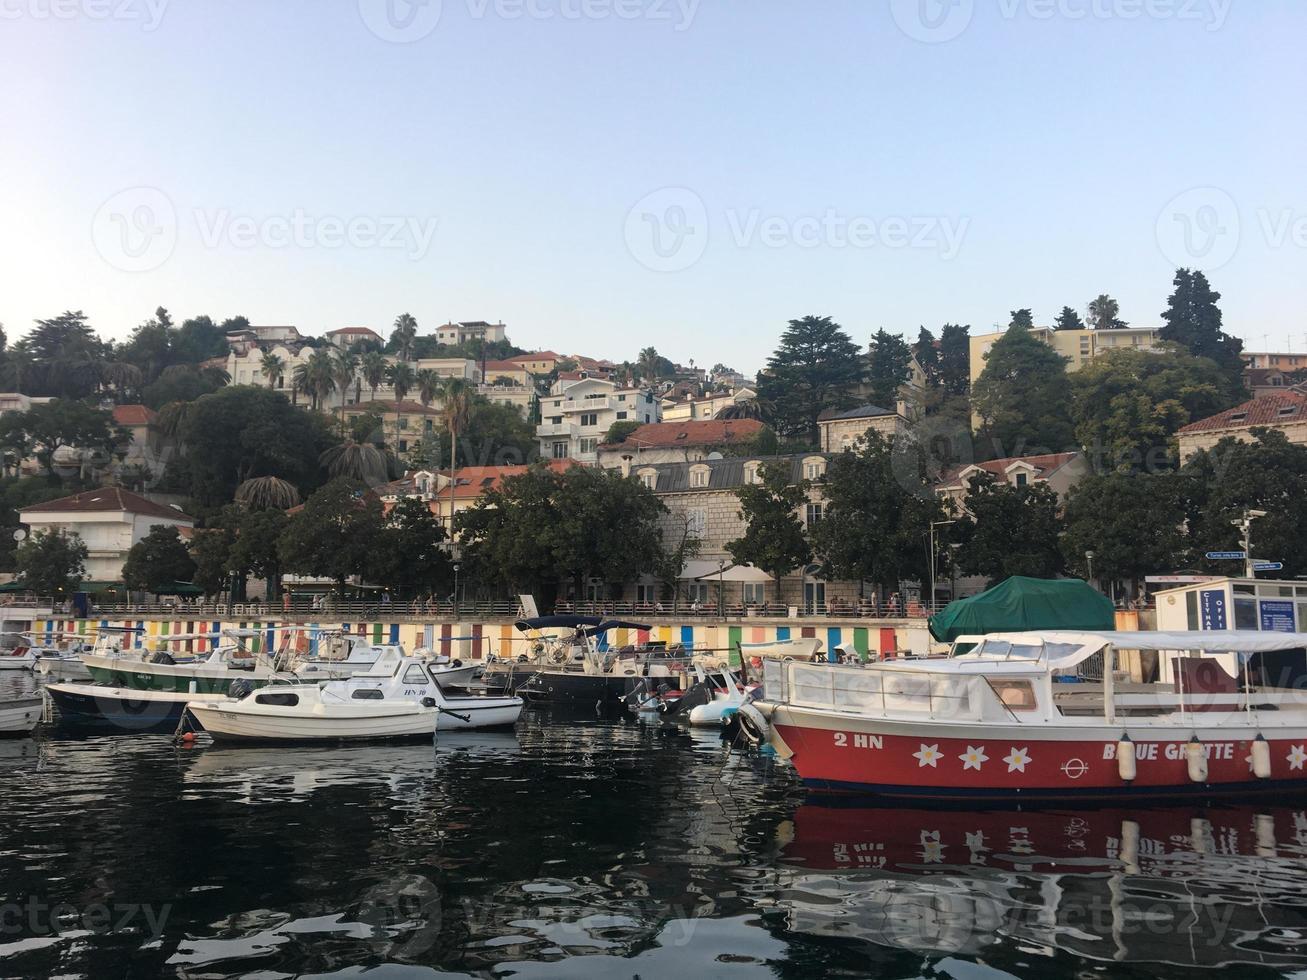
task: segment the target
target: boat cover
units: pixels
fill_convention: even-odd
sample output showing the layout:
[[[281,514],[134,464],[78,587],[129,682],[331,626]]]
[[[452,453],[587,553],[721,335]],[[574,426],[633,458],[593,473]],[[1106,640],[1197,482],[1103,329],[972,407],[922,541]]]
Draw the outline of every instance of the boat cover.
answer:
[[[993,588],[974,596],[952,602],[942,611],[929,619],[930,634],[937,640],[949,643],[961,635],[1034,630],[1111,630],[1115,624],[1114,608],[1110,600],[1082,580],[1074,579],[1050,580],[1013,576]]]
[[[563,614],[561,615],[544,616],[522,619],[515,623],[516,628],[522,631],[552,628],[570,628],[574,629],[589,626],[597,626],[603,621],[602,617]]]
[[[647,631],[651,629],[651,625],[622,621],[615,621],[606,620],[582,630],[585,635],[593,636],[617,629],[622,629],[642,631]]]

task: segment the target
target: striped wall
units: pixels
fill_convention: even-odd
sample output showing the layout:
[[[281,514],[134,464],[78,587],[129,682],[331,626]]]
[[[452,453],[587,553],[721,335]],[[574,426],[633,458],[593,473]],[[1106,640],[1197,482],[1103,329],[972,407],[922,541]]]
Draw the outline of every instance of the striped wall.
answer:
[[[824,653],[848,642],[864,657],[891,650],[925,652],[925,626],[906,627],[793,620],[786,624],[672,623],[652,625],[648,630],[616,629],[607,638],[614,648],[656,641],[702,651],[731,651],[732,661],[737,661],[736,644],[755,644],[812,636],[821,640]],[[423,647],[453,658],[482,659],[489,655],[508,658],[527,652],[531,641],[509,623],[474,623],[348,622],[325,620],[320,622],[288,624],[311,628],[340,629],[378,643],[402,643],[408,650]],[[136,627],[144,632],[131,635],[130,645],[187,654],[202,654],[211,651],[225,628],[261,630],[251,645],[257,652],[275,648],[275,629],[283,620],[138,620],[104,619],[78,620],[61,618],[33,621],[32,631],[48,643],[56,643],[73,633],[92,639],[97,626]],[[316,637],[310,641],[310,653],[316,652]],[[169,640],[170,636],[191,636],[186,639]]]

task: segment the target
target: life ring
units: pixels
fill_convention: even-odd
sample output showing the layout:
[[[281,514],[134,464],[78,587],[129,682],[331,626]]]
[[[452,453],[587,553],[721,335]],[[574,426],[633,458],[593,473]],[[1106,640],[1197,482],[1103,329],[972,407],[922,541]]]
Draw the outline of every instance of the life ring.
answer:
[[[762,714],[753,704],[747,702],[739,706],[735,716],[738,721],[740,731],[746,740],[755,746],[759,746],[767,742],[770,732],[769,724]]]

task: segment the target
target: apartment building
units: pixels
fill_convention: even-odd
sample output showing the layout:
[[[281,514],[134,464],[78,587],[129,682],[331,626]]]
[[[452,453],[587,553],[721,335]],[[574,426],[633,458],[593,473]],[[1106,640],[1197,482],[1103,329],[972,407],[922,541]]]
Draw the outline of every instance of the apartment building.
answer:
[[[657,397],[647,389],[618,387],[614,382],[596,378],[582,378],[578,380],[558,380],[540,403],[541,419],[537,432],[542,456],[548,459],[571,459],[591,464],[597,463],[599,446],[612,424],[619,421],[632,421],[644,424],[661,421],[661,407]]]
[[[459,345],[472,341],[498,342],[507,340],[506,329],[502,321],[494,324],[484,321],[450,322],[438,327],[435,333],[438,343],[450,345]]]
[[[1067,371],[1075,371],[1094,358],[1106,352],[1121,349],[1152,349],[1156,346],[1162,326],[1149,327],[1129,327],[1112,330],[1056,330],[1050,327],[1038,327],[1031,331],[1034,336],[1051,346],[1068,360]],[[999,331],[986,334],[971,335],[970,340],[970,379],[973,386],[985,367],[985,358],[993,346],[1007,331]]]

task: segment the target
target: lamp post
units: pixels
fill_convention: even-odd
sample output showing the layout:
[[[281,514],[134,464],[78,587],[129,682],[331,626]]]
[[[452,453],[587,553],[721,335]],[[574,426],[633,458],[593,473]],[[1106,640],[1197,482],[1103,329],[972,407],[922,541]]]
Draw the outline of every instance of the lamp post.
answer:
[[[1085,556],[1087,563],[1087,576],[1092,584],[1093,579],[1093,561],[1095,554],[1093,550],[1088,550],[1085,552]]]
[[[718,559],[719,573],[718,610],[718,615],[719,619],[724,619],[724,571],[726,563],[723,559]]]
[[[455,613],[457,613],[459,602],[459,581],[460,561],[453,561],[454,581],[454,605]]]
[[[927,607],[927,614],[934,612],[935,598],[935,580],[936,564],[935,531],[937,527],[955,524],[955,520],[931,521],[929,529],[929,544],[930,558],[929,581],[930,592]]]
[[[1267,512],[1259,510],[1245,508],[1241,518],[1232,520],[1231,524],[1241,529],[1245,564],[1245,578],[1255,578],[1254,562],[1252,555],[1251,526],[1253,519],[1267,516]]]

